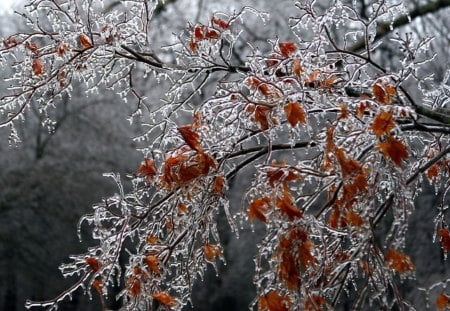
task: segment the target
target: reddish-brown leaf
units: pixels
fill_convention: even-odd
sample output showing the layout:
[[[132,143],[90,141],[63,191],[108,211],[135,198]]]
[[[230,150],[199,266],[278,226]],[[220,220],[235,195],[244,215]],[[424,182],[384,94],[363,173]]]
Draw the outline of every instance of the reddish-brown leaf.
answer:
[[[389,136],[391,131],[395,126],[395,122],[393,118],[393,114],[391,110],[386,112],[382,112],[377,115],[374,120],[370,128],[372,129],[377,137],[381,137],[384,133],[385,134]]]
[[[36,43],[27,41],[26,43],[25,41],[25,47],[29,50],[34,53],[38,50],[38,45]]]
[[[260,124],[260,128],[263,130],[267,130],[269,127],[269,119],[268,114],[270,110],[270,108],[266,106],[258,105],[255,107],[254,116],[254,121]]]
[[[299,59],[297,58],[296,57],[293,61],[292,70],[293,74],[300,76],[303,71],[303,68]]]
[[[347,225],[356,227],[360,227],[363,225],[363,221],[360,215],[354,211],[352,210],[347,210],[345,214],[345,221]]]
[[[284,184],[291,181],[297,180],[300,176],[293,172],[287,167],[286,166],[285,162],[280,162],[282,163],[278,164],[274,160],[272,163],[272,167],[268,169],[267,173],[267,177],[269,182],[269,184],[273,189],[276,185],[280,184]]]
[[[360,162],[347,156],[344,150],[336,147],[335,150],[335,154],[338,161],[341,167],[342,173],[344,177],[346,177],[354,174],[359,172],[360,171],[362,166],[361,166]]]
[[[58,45],[57,50],[57,54],[60,56],[66,55],[65,54],[69,47],[68,43],[62,42],[61,41]]]
[[[282,56],[286,57],[290,56],[295,53],[295,52],[297,48],[295,43],[293,42],[280,42],[279,45],[280,51]]]
[[[190,124],[178,127],[178,130],[182,136],[187,145],[193,149],[197,151],[201,151],[202,148],[200,142],[200,135],[194,131],[193,125]]]
[[[375,98],[379,103],[384,104],[390,104],[395,96],[396,95],[396,91],[395,87],[388,83],[380,80],[377,80],[372,86],[372,91]]]
[[[270,205],[271,201],[269,197],[264,197],[260,198],[256,198],[254,199],[253,200],[248,207],[248,213],[250,222],[254,222],[252,221],[256,218],[265,223],[267,222],[267,220],[265,214],[267,211],[267,206]]]
[[[214,179],[213,188],[214,192],[221,194],[223,194],[223,189],[225,182],[225,180],[223,176],[218,176]]]
[[[440,229],[439,230],[439,234],[441,246],[444,252],[446,253],[450,251],[450,232],[448,228],[442,228]]]
[[[101,265],[99,261],[94,257],[89,257],[85,259],[86,263],[90,266],[93,272],[97,272],[100,269]]]
[[[102,290],[103,284],[101,280],[97,278],[97,279],[94,280],[92,284],[92,287],[101,295],[103,294]]]
[[[289,296],[285,295],[285,296],[280,295],[277,291],[274,290],[270,291],[265,295],[259,297],[258,311],[287,311],[290,309],[291,303]]]
[[[80,34],[79,36],[79,40],[81,44],[82,49],[86,49],[92,47],[92,45],[91,41],[88,36],[84,34]]]
[[[438,295],[436,299],[436,306],[438,310],[445,310],[450,307],[450,296],[444,293],[442,293]]]
[[[43,69],[44,65],[43,61],[39,58],[34,58],[32,66],[33,72],[35,75],[39,75],[43,74]]]
[[[210,262],[214,262],[215,261],[217,256],[220,256],[222,252],[220,247],[219,246],[207,243],[203,245],[203,249],[204,255],[206,260]]]
[[[161,292],[156,292],[152,294],[152,297],[159,302],[168,307],[174,307],[176,304],[176,300],[173,296],[169,295],[166,291],[159,291]]]
[[[228,29],[229,27],[229,23],[226,21],[220,18],[217,18],[213,16],[211,20],[212,22],[212,24],[216,25],[221,28],[224,29]]]
[[[138,296],[140,294],[141,290],[141,282],[139,278],[135,275],[134,275],[129,278],[128,277],[127,284],[128,292],[129,296],[134,297]]]
[[[339,119],[347,119],[349,115],[349,112],[346,104],[344,103],[342,103],[339,105],[340,113]]]
[[[391,158],[394,163],[398,166],[400,167],[402,166],[402,162],[403,160],[408,158],[408,152],[406,147],[403,142],[393,137],[389,136],[386,140],[378,144],[378,148],[382,151],[385,157],[387,157]]]
[[[181,214],[186,214],[190,211],[189,210],[186,204],[180,201],[178,204],[178,212]]]
[[[145,259],[145,261],[147,265],[153,273],[158,274],[160,274],[159,262],[159,258],[155,255],[147,255]]]
[[[397,250],[393,249],[388,249],[386,253],[385,258],[386,262],[391,269],[395,270],[400,274],[402,274],[413,271],[415,270],[415,266],[409,256]]]
[[[295,205],[291,194],[287,187],[286,187],[283,193],[283,197],[277,197],[276,202],[276,207],[280,209],[284,214],[286,214],[291,221],[297,217],[301,217],[302,215],[302,211],[298,209]]]
[[[426,174],[429,180],[433,182],[434,181],[436,181],[439,175],[440,169],[440,167],[438,163],[434,163],[426,172]]]
[[[298,123],[305,124],[306,122],[306,113],[302,107],[298,102],[290,102],[285,105],[284,109],[285,111],[286,117],[291,126],[295,128]]]
[[[369,107],[369,103],[366,101],[361,101],[358,105],[356,109],[356,113],[359,118],[360,116],[360,118],[364,116],[365,110]]]
[[[298,288],[300,281],[300,272],[296,263],[296,259],[294,255],[288,250],[284,250],[281,255],[280,262],[278,268],[278,273],[280,278],[286,285],[288,289],[294,290]]]
[[[144,158],[144,160],[140,167],[138,169],[138,173],[143,175],[145,176],[147,181],[151,181],[156,174],[157,174],[157,170],[156,168],[153,160],[148,158]]]

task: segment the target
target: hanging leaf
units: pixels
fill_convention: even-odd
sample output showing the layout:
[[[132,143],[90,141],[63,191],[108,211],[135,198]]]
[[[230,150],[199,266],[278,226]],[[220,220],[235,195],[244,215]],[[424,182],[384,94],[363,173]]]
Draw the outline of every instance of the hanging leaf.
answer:
[[[69,48],[69,47],[68,43],[62,42],[60,42],[57,47],[57,54],[60,56],[64,56],[65,54]]]
[[[39,58],[34,58],[32,66],[33,72],[36,76],[43,74],[43,69],[44,65],[43,61]]]
[[[296,127],[298,123],[305,124],[306,124],[306,114],[304,110],[300,104],[296,102],[290,102],[286,104],[284,108],[285,110],[286,117],[288,121],[292,127]]]
[[[91,41],[88,36],[84,34],[80,34],[79,36],[79,40],[81,44],[82,49],[86,49],[92,47],[92,45]]]
[[[444,252],[446,253],[450,251],[450,232],[448,228],[441,228],[438,233],[439,233],[440,240],[441,246]]]
[[[408,152],[406,147],[403,142],[393,137],[388,137],[387,139],[379,144],[378,143],[378,148],[382,151],[385,157],[388,157],[392,159],[397,166],[401,167],[402,165],[402,161],[407,159],[408,157]]]
[[[203,250],[205,257],[206,260],[210,262],[214,262],[215,261],[217,256],[220,256],[222,252],[220,247],[219,246],[207,243],[204,245],[203,246]]]
[[[159,258],[155,255],[147,255],[145,258],[145,262],[152,272],[158,275],[160,274],[159,262]]]
[[[252,221],[256,218],[265,223],[267,222],[267,220],[265,214],[267,211],[267,206],[270,205],[271,201],[269,197],[261,197],[263,198],[259,198],[253,199],[253,200],[248,207],[248,213],[250,222],[254,222]]]
[[[276,202],[276,207],[282,211],[282,213],[286,214],[291,221],[295,219],[294,218],[303,216],[302,215],[302,211],[297,208],[294,203],[292,196],[288,187],[285,187],[282,197],[277,197]]]
[[[187,144],[188,146],[197,151],[200,151],[202,148],[200,142],[200,135],[194,131],[193,126],[189,124],[190,125],[186,125],[178,127],[178,130]]]
[[[223,189],[225,182],[225,180],[223,176],[217,176],[214,180],[213,186],[213,190],[217,193],[219,194],[223,194]]]
[[[300,76],[303,71],[303,68],[299,59],[297,58],[296,57],[293,61],[292,70],[293,74]]]
[[[153,160],[148,158],[144,158],[144,161],[138,169],[138,173],[145,176],[147,181],[150,182],[157,173],[157,169],[156,168]]]
[[[385,111],[387,112],[382,112],[377,115],[374,120],[371,126],[370,127],[374,132],[376,136],[376,137],[380,137],[384,134],[389,136],[392,129],[395,128],[395,124],[392,111]]]

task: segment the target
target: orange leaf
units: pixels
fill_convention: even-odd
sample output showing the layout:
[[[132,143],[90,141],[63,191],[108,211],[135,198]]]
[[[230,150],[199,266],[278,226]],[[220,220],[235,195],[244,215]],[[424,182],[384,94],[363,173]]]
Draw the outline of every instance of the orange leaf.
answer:
[[[436,306],[438,310],[444,310],[448,308],[446,307],[450,307],[450,298],[447,294],[443,293],[442,293],[438,295],[436,299]]]
[[[146,158],[144,158],[144,161],[138,169],[138,173],[143,175],[146,177],[147,181],[149,181],[157,174],[157,170],[152,159]]]
[[[295,43],[293,42],[280,42],[279,45],[280,51],[282,56],[287,57],[295,53],[296,49],[297,48]]]
[[[82,48],[82,49],[86,49],[92,47],[92,45],[91,41],[88,36],[84,34],[80,34],[79,36],[79,40],[81,44]]]
[[[202,148],[200,144],[200,135],[194,131],[193,126],[189,124],[190,125],[186,125],[178,127],[178,130],[182,136],[184,140],[188,145],[188,146],[197,151],[200,151]]]
[[[295,75],[300,76],[303,71],[303,68],[299,59],[297,58],[296,58],[293,60],[292,71]]]
[[[259,198],[253,199],[253,200],[248,207],[248,213],[250,222],[254,222],[253,221],[255,217],[259,219],[261,221],[265,223],[267,222],[267,220],[265,214],[267,210],[266,206],[270,204],[271,201],[269,197],[262,197],[264,198]]]
[[[210,262],[214,262],[215,261],[217,256],[221,255],[222,252],[220,247],[219,246],[207,243],[204,245],[203,246],[203,250],[206,260]]]
[[[158,237],[154,235],[148,235],[146,240],[148,244],[154,244],[158,241]]]
[[[39,75],[43,74],[43,69],[44,65],[43,61],[39,58],[35,58],[33,61],[32,68],[35,75]]]
[[[156,274],[160,274],[159,262],[159,258],[157,256],[153,255],[148,255],[147,257],[146,255],[145,261],[148,266],[151,270],[153,272]]]
[[[164,291],[160,291],[160,292],[153,293],[152,296],[154,299],[166,306],[170,307],[174,307],[176,304],[176,299],[168,294],[168,293]]]
[[[92,284],[92,286],[101,296],[102,294],[102,290],[103,284],[101,280],[99,279],[95,279]]]
[[[380,81],[382,80],[378,80],[373,84],[372,89],[372,91],[374,96],[376,100],[382,104],[390,104],[395,96],[396,92],[395,87],[386,82]]]
[[[351,175],[360,171],[361,170],[361,166],[360,162],[347,156],[344,150],[336,147],[335,150],[336,157],[341,167],[342,173],[344,177]]]
[[[385,256],[385,259],[388,265],[391,269],[395,270],[400,274],[402,274],[413,271],[415,267],[410,257],[407,255],[397,250],[392,249],[388,249]]]
[[[397,166],[401,167],[402,161],[403,159],[407,159],[408,158],[408,154],[407,149],[403,142],[393,137],[389,137],[384,141],[379,144],[378,143],[378,148],[382,151],[385,157],[389,156],[394,162]]]
[[[190,211],[189,210],[185,203],[181,202],[179,202],[178,207],[178,212],[181,214],[186,214]]]
[[[289,102],[284,107],[287,120],[288,120],[292,127],[296,127],[296,126],[299,122],[303,124],[307,123],[306,122],[306,114],[304,110],[300,104],[296,102]]]
[[[450,251],[450,232],[448,228],[442,228],[439,230],[439,234],[441,246],[444,252],[446,253]]]
[[[264,295],[259,297],[259,305],[258,310],[261,311],[288,311],[291,305],[290,298],[287,296],[281,296],[277,291],[273,290]]]
[[[86,263],[90,266],[93,272],[97,272],[100,269],[101,265],[99,261],[94,257],[89,257],[85,259]]]
[[[386,112],[382,112],[376,116],[370,128],[372,129],[377,137],[381,137],[383,134],[390,135],[390,131],[395,127],[395,123],[393,117],[392,111],[388,111]]]

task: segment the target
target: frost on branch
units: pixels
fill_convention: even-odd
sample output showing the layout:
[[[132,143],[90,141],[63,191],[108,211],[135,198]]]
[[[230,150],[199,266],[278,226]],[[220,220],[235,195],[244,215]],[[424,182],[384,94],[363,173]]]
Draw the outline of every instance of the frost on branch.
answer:
[[[441,109],[448,109],[448,94],[442,84],[439,92],[431,92],[419,69],[434,58],[426,53],[431,39],[414,40],[409,34],[399,34],[388,42],[404,57],[390,70],[377,62],[383,40],[376,40],[378,23],[393,23],[405,9],[402,4],[379,1],[369,4],[367,16],[360,16],[358,2],[333,1],[327,8],[308,0],[295,2],[296,14],[285,20],[290,29],[290,40],[269,36],[266,47],[259,47],[243,39],[252,17],[264,22],[269,16],[248,6],[232,14],[221,12],[208,18],[206,23],[189,24],[172,47],[174,62],[164,61],[151,49],[151,18],[156,4],[145,1],[124,1],[124,10],[105,10],[101,1],[40,1],[29,3],[25,17],[34,32],[13,35],[5,39],[1,53],[2,61],[12,67],[10,94],[1,99],[2,125],[13,124],[34,104],[44,113],[63,94],[69,94],[74,78],[83,81],[89,91],[111,87],[124,101],[133,98],[137,103],[135,116],[142,115],[142,135],[134,139],[143,145],[143,161],[131,177],[132,190],[126,192],[118,175],[107,174],[117,182],[118,193],[93,206],[93,214],[83,216],[79,225],[89,227],[98,244],[60,267],[64,276],[78,276],[79,281],[55,299],[44,302],[29,302],[28,307],[40,306],[54,308],[79,288],[99,296],[106,306],[116,284],[122,289],[117,297],[125,310],[180,309],[189,303],[193,282],[202,278],[208,265],[214,266],[227,258],[218,234],[217,213],[224,211],[233,232],[245,224],[264,223],[265,231],[255,256],[255,284],[258,291],[251,307],[258,310],[333,309],[350,300],[357,309],[366,306],[383,309],[410,307],[397,292],[398,279],[414,278],[415,261],[404,247],[414,199],[426,177],[436,185],[446,187],[442,203],[435,211],[438,246],[447,254],[449,247],[446,200],[449,172],[449,125],[433,100],[439,99]],[[146,99],[135,84],[140,74],[165,78],[168,87],[162,101]],[[252,171],[251,186],[242,192],[243,204],[240,209],[231,209],[227,198],[233,182],[247,167]],[[37,22],[43,15],[50,19],[46,29]],[[350,48],[361,40],[365,43],[360,51]],[[412,83],[419,94],[411,96]]]

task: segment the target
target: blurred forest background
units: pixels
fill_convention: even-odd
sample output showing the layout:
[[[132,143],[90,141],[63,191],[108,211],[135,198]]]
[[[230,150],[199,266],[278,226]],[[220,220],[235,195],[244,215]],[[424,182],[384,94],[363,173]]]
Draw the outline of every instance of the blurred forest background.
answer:
[[[137,105],[133,100],[123,104],[111,91],[88,92],[80,84],[75,87],[71,98],[59,103],[47,118],[34,111],[27,111],[25,122],[17,126],[22,143],[10,146],[7,129],[0,129],[0,310],[23,310],[26,298],[38,300],[54,297],[74,281],[63,279],[58,269],[59,264],[68,260],[68,255],[82,252],[89,244],[88,234],[80,233],[84,239],[80,244],[77,234],[77,224],[80,216],[90,211],[91,205],[114,193],[116,186],[112,180],[101,176],[106,172],[118,172],[124,179],[138,168],[143,156],[139,151],[140,143],[129,138],[139,135],[144,125],[137,121],[130,125],[128,118]],[[247,28],[248,42],[264,51],[270,48],[267,39],[294,40],[288,28],[288,17],[295,13],[294,0],[258,0],[250,1],[222,0],[167,0],[157,8],[153,21],[153,47],[161,58],[171,61],[174,57],[169,48],[160,48],[171,44],[189,23],[207,23],[214,11],[231,12],[248,5],[271,14],[271,20],[264,25],[256,21]],[[196,286],[193,296],[195,310],[246,310],[254,297],[252,277],[254,271],[253,256],[261,228],[255,225],[255,230],[245,226],[238,238],[230,233],[225,219],[221,230],[227,265],[220,267],[219,278],[211,268],[204,281]],[[435,210],[430,209],[441,194],[425,181],[423,192],[416,202],[417,211],[412,217],[407,248],[417,267],[417,280],[406,280],[401,289],[407,298],[425,307],[424,297],[409,292],[413,283],[426,287],[450,274],[450,261],[444,261],[441,251],[433,236]],[[411,22],[406,20],[392,31],[381,27],[382,40],[387,40],[396,32],[412,32],[414,36],[430,35],[435,37],[431,47],[437,55],[434,63],[425,69],[435,74],[436,80],[441,80],[450,63],[450,1],[407,0],[406,4],[411,14]],[[21,18],[11,10],[0,11],[0,36],[4,39],[8,34],[27,30]],[[101,305],[95,294],[92,302],[79,291],[72,301],[61,305],[61,310],[101,310]],[[164,81],[159,85],[150,76],[137,82],[143,95],[155,100],[163,97]],[[376,55],[377,61],[387,67],[394,66],[398,52],[385,44]],[[248,187],[247,178],[242,176],[232,182],[229,194],[233,206],[241,205],[241,192],[232,190]],[[106,1],[105,10],[120,9],[120,1]],[[7,85],[8,68],[1,68],[0,84]],[[367,11],[370,0],[360,0],[361,13]],[[237,47],[243,56],[248,46]],[[335,39],[346,29],[336,29]],[[20,10],[20,3],[15,2],[16,9]],[[426,11],[430,3],[435,6]],[[253,173],[249,170],[242,175]]]

